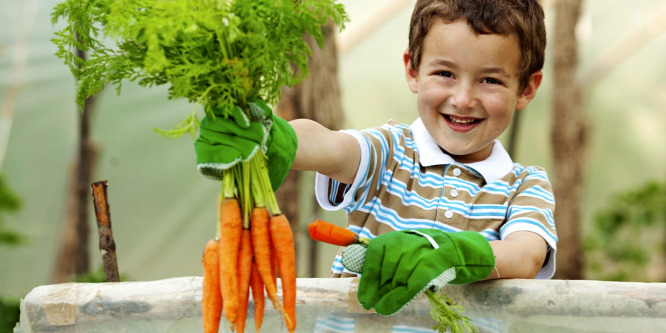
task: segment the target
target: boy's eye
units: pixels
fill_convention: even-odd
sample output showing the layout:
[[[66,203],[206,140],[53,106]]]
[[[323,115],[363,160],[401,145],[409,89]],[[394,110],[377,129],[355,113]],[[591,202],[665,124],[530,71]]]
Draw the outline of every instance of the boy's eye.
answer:
[[[494,78],[485,78],[481,80],[481,84],[482,83],[497,85],[501,85],[503,84],[502,81],[499,80]]]
[[[448,78],[454,78],[454,76],[451,72],[447,71],[440,71],[435,73],[435,75],[436,75]]]

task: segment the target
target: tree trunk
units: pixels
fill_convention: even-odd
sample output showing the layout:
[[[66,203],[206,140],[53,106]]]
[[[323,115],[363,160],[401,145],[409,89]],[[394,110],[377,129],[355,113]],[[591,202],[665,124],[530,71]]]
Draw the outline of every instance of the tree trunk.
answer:
[[[291,88],[285,87],[282,92],[282,99],[276,109],[276,113],[284,119],[289,120],[300,118],[306,118],[314,120],[332,130],[340,130],[343,120],[343,116],[338,78],[338,67],[337,52],[335,36],[337,28],[334,24],[329,23],[323,27],[325,39],[321,50],[311,35],[304,37],[312,49],[313,53],[309,63],[309,69],[310,77],[300,84]],[[301,233],[299,211],[299,184],[300,172],[292,170],[283,184],[276,193],[278,202],[282,210],[290,221],[295,239],[300,239]],[[313,278],[316,274],[317,243],[311,240],[308,253],[309,275]]]
[[[552,142],[554,166],[553,186],[556,203],[555,219],[558,233],[557,270],[555,277],[561,279],[582,279],[583,253],[581,247],[581,220],[580,207],[587,142],[587,129],[580,84],[577,78],[578,60],[577,41],[575,37],[575,30],[580,14],[581,0],[558,0],[555,5],[555,15],[553,51],[554,80],[552,114]]]
[[[90,187],[96,154],[96,147],[91,141],[89,135],[89,126],[91,114],[96,97],[92,96],[86,99],[83,110],[77,110],[80,115],[79,120],[79,133],[78,158],[71,177],[70,189],[66,204],[65,216],[62,225],[59,250],[52,279],[54,283],[67,282],[72,276],[81,275],[89,272],[89,240],[88,209],[91,204]],[[78,50],[76,55],[85,60],[87,54]]]

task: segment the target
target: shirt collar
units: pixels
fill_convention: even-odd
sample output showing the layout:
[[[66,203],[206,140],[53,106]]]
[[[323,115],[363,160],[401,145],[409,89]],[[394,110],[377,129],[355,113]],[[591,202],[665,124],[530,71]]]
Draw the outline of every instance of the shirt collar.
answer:
[[[452,164],[457,163],[451,156],[443,152],[428,132],[420,117],[418,118],[410,125],[414,142],[419,153],[420,164],[425,167],[436,165]],[[463,164],[475,170],[482,175],[486,182],[489,183],[498,180],[512,170],[513,166],[513,161],[499,140],[495,140],[490,156],[486,159],[482,161],[471,163],[465,163]]]

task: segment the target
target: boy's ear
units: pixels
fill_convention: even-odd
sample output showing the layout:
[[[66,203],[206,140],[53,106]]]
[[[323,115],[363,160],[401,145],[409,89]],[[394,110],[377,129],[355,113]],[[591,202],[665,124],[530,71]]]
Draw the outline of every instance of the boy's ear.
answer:
[[[410,89],[413,93],[418,93],[418,75],[417,71],[413,68],[412,63],[410,59],[409,52],[408,48],[403,54],[403,61],[405,68],[405,73],[407,82]]]
[[[515,109],[517,110],[521,110],[527,106],[530,101],[534,98],[543,78],[543,74],[540,70],[536,72],[531,74],[527,85],[523,91],[519,94],[517,102]]]

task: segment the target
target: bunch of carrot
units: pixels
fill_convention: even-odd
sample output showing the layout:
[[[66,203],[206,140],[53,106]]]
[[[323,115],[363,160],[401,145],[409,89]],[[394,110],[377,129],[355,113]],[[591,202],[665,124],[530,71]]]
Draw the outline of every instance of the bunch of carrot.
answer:
[[[222,184],[222,192],[218,198],[218,220],[216,237],[205,245],[203,260],[202,308],[204,332],[218,332],[223,313],[232,331],[244,332],[251,289],[254,305],[254,322],[256,331],[259,332],[264,316],[264,289],[274,308],[279,311],[285,322],[289,332],[294,332],[296,325],[295,307],[296,289],[295,255],[292,231],[288,220],[280,211],[268,178],[264,153],[258,152],[250,161],[240,163],[225,171]],[[282,303],[277,295],[277,276],[279,272],[282,284]]]

